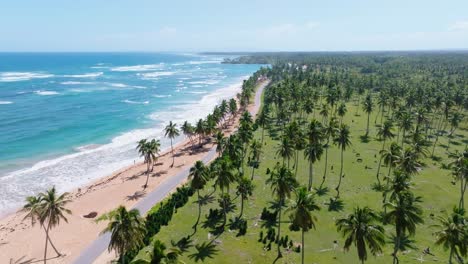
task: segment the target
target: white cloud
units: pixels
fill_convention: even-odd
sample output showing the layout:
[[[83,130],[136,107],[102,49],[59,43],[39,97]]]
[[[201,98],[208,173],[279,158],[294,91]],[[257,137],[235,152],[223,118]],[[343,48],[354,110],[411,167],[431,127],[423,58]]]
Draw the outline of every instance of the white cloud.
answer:
[[[320,23],[314,21],[310,21],[306,23],[305,27],[308,29],[314,29],[320,26]]]
[[[453,31],[468,30],[468,20],[464,21],[458,21],[453,24],[449,27],[449,30]]]

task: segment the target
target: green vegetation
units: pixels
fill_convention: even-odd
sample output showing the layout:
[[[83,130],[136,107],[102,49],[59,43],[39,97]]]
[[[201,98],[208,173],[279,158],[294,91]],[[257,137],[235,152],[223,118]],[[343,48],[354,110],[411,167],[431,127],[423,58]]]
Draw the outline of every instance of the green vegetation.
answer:
[[[468,108],[467,55],[440,54],[328,55],[291,55],[279,54],[270,70],[263,69],[245,83],[238,110],[231,102],[224,102],[205,120],[200,120],[199,141],[207,140],[236,115],[241,115],[238,132],[226,138],[216,136],[219,157],[209,165],[192,170],[203,172],[203,183],[193,183],[191,191],[197,191],[197,197],[187,196],[188,204],[170,213],[170,219],[146,236],[148,245],[170,244],[178,249],[177,259],[187,263],[202,261],[206,263],[345,263],[365,262],[370,263],[416,263],[423,261],[463,263],[467,258],[468,226],[464,210],[464,196],[468,180],[468,126],[465,118]],[[268,77],[271,81],[264,94],[264,104],[256,122],[244,111],[258,77]],[[321,182],[314,181],[314,174],[323,175]],[[154,220],[147,216],[146,225],[151,226]],[[335,185],[336,194],[329,191]],[[201,214],[194,227],[195,217]],[[357,250],[348,250],[354,244]],[[374,256],[369,258],[367,250]]]

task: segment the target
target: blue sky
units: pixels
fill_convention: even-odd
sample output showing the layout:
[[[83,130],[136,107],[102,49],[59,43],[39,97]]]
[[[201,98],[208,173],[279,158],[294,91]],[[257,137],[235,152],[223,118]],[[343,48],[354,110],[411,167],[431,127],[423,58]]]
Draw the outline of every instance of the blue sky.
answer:
[[[322,1],[308,0],[298,1],[294,0],[268,1],[252,0],[248,1],[240,0],[225,1],[219,0],[168,1],[150,0],[12,0],[2,0],[0,11],[0,51],[298,51],[403,50],[438,49],[468,49],[468,0],[373,0],[332,0]]]

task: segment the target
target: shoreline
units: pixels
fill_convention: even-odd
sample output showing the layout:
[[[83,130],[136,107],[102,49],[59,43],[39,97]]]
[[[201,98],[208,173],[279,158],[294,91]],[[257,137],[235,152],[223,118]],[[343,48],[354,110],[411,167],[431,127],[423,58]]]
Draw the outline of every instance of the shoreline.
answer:
[[[54,168],[63,162],[75,159],[85,158],[92,155],[111,149],[114,153],[121,151],[132,151],[134,143],[129,150],[122,149],[122,145],[112,146],[117,142],[118,145],[122,139],[135,134],[142,134],[142,137],[134,140],[135,142],[151,133],[150,138],[160,139],[162,147],[160,155],[166,154],[170,149],[169,141],[163,136],[163,129],[166,122],[161,120],[161,122],[150,127],[136,128],[129,131],[122,132],[114,136],[106,143],[97,145],[97,147],[50,157],[43,160],[38,160],[27,167],[19,168],[9,172],[3,176],[8,177],[20,176],[24,173],[29,173],[33,170],[42,170],[49,167]],[[88,170],[83,175],[83,170],[69,177],[73,179],[66,182],[58,182],[54,184],[60,192],[67,192],[74,193],[79,189],[83,189],[110,176],[120,171],[128,169],[137,164],[142,162],[142,158],[138,156],[133,157],[130,156],[122,158],[118,158],[118,162],[108,163],[99,163],[100,169]],[[196,120],[189,120],[192,118],[181,118],[179,111],[189,111],[183,108],[195,107],[202,112],[200,118],[204,118],[218,102],[212,102],[216,100],[235,98],[236,94],[241,90],[242,81],[250,76],[243,76],[237,81],[231,84],[227,84],[204,95],[198,102],[184,106],[177,106],[181,108],[174,114],[173,122],[180,123],[187,120],[193,124]],[[0,211],[0,221],[22,209],[22,199],[21,203],[14,202],[15,206],[7,207],[2,211]],[[174,140],[174,147],[185,142],[186,137],[182,135]],[[151,119],[155,116],[163,115],[167,110],[151,113],[147,116]],[[89,146],[95,144],[85,144],[73,149]],[[35,193],[46,190],[36,188]],[[226,96],[222,94],[230,94]],[[65,174],[63,178],[67,178]]]
[[[74,214],[67,217],[70,223],[63,223],[51,231],[51,237],[58,248],[64,256],[54,259],[50,259],[50,263],[69,263],[76,259],[85,248],[99,237],[99,233],[104,228],[104,223],[97,224],[91,219],[82,217],[91,212],[95,212],[99,215],[113,209],[120,204],[128,207],[133,207],[160,186],[176,175],[182,173],[193,165],[195,161],[204,159],[213,147],[213,143],[207,143],[201,150],[190,154],[188,150],[191,146],[190,139],[185,139],[175,144],[174,151],[176,156],[174,168],[169,167],[171,162],[170,147],[161,153],[156,167],[149,180],[148,187],[144,192],[141,187],[146,179],[146,164],[139,162],[116,171],[110,175],[97,179],[82,187],[74,189],[70,194],[72,201],[68,206]],[[0,219],[0,260],[4,259],[16,261],[26,257],[28,258],[41,259],[45,235],[38,225],[31,228],[30,221],[22,221],[24,214],[20,211]],[[223,131],[227,134],[232,133],[236,128],[239,116]],[[253,102],[247,109],[256,113],[260,107]],[[265,86],[268,82],[260,82],[256,87]],[[49,256],[53,257],[55,253],[49,252]],[[10,252],[8,256],[1,252]],[[257,88],[257,92],[264,89]],[[186,179],[177,184],[182,184]],[[153,205],[158,202],[154,200]]]

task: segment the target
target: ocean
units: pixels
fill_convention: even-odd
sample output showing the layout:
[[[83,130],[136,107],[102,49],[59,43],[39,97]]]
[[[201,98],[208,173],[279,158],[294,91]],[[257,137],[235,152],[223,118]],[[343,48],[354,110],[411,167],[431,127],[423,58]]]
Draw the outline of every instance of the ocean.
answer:
[[[161,140],[163,149],[169,147],[169,141],[163,137],[162,130],[170,120],[179,124],[186,120],[193,122],[206,116],[220,100],[229,98],[239,92],[242,81],[261,67],[261,65],[243,65],[221,64],[223,57],[211,55],[159,53],[0,53],[0,214],[5,214],[21,206],[26,196],[34,195],[55,185],[61,191],[68,191],[141,160],[135,150],[136,142],[143,138],[156,138]]]

